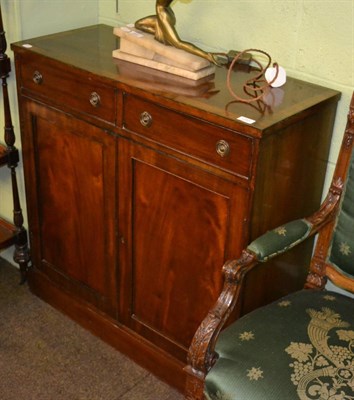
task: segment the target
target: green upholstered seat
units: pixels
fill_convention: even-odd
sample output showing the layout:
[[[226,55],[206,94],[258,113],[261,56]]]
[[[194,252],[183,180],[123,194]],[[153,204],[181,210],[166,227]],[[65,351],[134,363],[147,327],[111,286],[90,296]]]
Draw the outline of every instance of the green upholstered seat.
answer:
[[[354,398],[354,305],[353,300],[337,293],[326,291],[303,290],[287,296],[269,305],[244,316],[221,333],[216,346],[219,359],[206,377],[205,386],[205,396],[211,400],[288,400],[295,399],[348,400]]]

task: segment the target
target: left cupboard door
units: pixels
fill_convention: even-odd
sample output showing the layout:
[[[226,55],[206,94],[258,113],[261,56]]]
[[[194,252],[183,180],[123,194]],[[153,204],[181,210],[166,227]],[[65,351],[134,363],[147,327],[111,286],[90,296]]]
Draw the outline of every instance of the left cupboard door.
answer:
[[[62,290],[112,316],[116,317],[117,279],[115,245],[116,208],[115,203],[116,162],[116,138],[108,132],[56,109],[50,108],[34,101],[22,99],[21,118],[21,130],[31,248],[34,267],[33,280],[39,274],[45,277]]]

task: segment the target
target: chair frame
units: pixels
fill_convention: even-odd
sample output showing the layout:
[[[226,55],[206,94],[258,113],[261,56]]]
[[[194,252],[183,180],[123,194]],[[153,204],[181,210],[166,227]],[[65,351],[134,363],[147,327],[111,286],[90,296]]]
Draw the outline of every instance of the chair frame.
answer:
[[[224,285],[218,299],[201,324],[195,334],[188,352],[188,364],[185,369],[187,377],[185,396],[186,400],[204,400],[204,381],[207,374],[217,359],[215,348],[218,337],[221,331],[238,302],[240,298],[243,281],[246,275],[256,266],[260,264],[267,265],[264,261],[257,258],[256,254],[245,248],[239,258],[225,263],[222,269],[224,277]],[[304,288],[322,290],[325,286],[328,278],[336,285],[346,290],[354,292],[354,279],[344,276],[328,263],[326,259],[338,213],[350,163],[354,139],[354,93],[353,93],[348,114],[346,127],[336,166],[329,191],[318,211],[303,220],[311,227],[310,233],[304,238],[294,241],[290,248],[295,246],[313,235],[318,234],[314,252],[310,265]],[[276,248],[266,259],[268,260],[284,252],[290,247],[286,249]]]

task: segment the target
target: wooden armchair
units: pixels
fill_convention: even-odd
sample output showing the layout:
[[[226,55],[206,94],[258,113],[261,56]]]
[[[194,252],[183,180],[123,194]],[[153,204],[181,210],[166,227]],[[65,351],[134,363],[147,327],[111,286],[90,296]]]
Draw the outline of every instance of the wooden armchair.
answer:
[[[329,192],[320,209],[310,217],[290,222],[267,233],[252,242],[243,252],[240,259],[227,262],[223,268],[225,280],[223,289],[216,303],[199,327],[192,342],[188,355],[186,400],[285,400],[298,399],[345,400],[354,399],[354,299],[336,292],[325,290],[327,279],[347,291],[354,292],[354,159],[352,155],[354,130],[354,97],[353,93],[345,133],[331,186]],[[304,290],[293,293],[267,306],[258,309],[237,320],[221,332],[224,325],[239,299],[243,280],[246,274],[260,263],[265,269],[268,261],[316,234],[318,235]]]

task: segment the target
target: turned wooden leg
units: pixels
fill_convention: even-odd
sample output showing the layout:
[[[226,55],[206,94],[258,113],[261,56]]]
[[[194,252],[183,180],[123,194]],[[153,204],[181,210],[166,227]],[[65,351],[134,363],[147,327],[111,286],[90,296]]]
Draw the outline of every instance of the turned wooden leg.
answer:
[[[16,229],[14,237],[15,243],[14,261],[20,265],[21,283],[25,283],[28,266],[30,261],[30,256],[28,246],[27,233],[23,225],[23,216],[20,203],[16,174],[16,170],[19,160],[19,152],[15,145],[15,139],[16,139],[12,122],[7,80],[11,70],[11,65],[9,57],[6,55],[7,43],[3,26],[1,7],[0,3],[0,76],[2,83],[3,102],[4,112],[4,119],[5,123],[4,130],[4,141],[5,139],[7,154],[6,152],[7,165],[11,172],[11,177],[13,200],[13,213],[14,225]]]
[[[13,199],[14,207],[13,214],[14,224],[17,229],[17,235],[15,243],[15,249],[13,258],[15,262],[19,265],[20,269],[21,278],[20,283],[23,284],[26,280],[27,276],[27,272],[30,260],[30,254],[28,246],[28,239],[27,232],[23,225],[24,221],[22,211],[20,204],[17,181],[15,168],[17,164],[18,156],[18,152],[16,148],[12,148],[12,153],[17,155],[13,158],[13,162],[10,168],[11,172],[12,184]]]
[[[27,234],[26,230],[22,227],[19,232],[17,238],[15,245],[15,249],[13,258],[15,262],[19,265],[20,271],[20,284],[25,283],[27,278],[27,272],[29,267],[30,259],[30,252],[28,246],[27,238]]]

